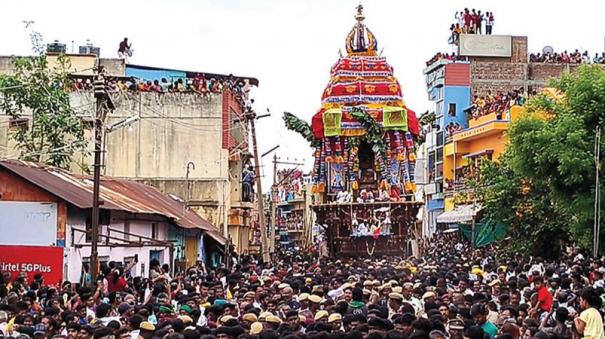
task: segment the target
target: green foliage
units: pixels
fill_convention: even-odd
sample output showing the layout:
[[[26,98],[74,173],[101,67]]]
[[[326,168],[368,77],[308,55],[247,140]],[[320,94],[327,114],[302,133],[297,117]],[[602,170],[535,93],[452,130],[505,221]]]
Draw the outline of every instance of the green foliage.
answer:
[[[550,83],[565,96],[561,99],[541,95],[531,99],[526,106],[526,115],[512,124],[508,132],[509,144],[505,153],[498,163],[486,165],[482,170],[482,179],[487,187],[485,193],[486,213],[491,217],[508,225],[511,230],[513,248],[544,255],[554,255],[562,242],[570,238],[584,248],[590,248],[592,240],[592,225],[594,218],[595,166],[594,157],[596,128],[605,122],[605,73],[600,67],[583,65],[575,73],[566,75]],[[602,151],[600,155],[602,160],[605,155]]]
[[[354,107],[351,111],[351,115],[358,121],[363,125],[366,130],[365,140],[372,146],[372,151],[378,156],[386,158],[386,146],[383,137],[383,130],[379,123],[374,119],[364,110]]]
[[[314,137],[311,128],[307,122],[303,120],[288,112],[284,112],[283,119],[287,128],[291,130],[300,134],[304,138],[311,143],[315,142],[314,141]]]
[[[0,75],[0,112],[8,115],[13,119],[18,119],[26,115],[31,115],[31,125],[15,129],[11,134],[11,138],[15,141],[22,160],[39,162],[64,168],[68,168],[73,155],[77,152],[85,152],[86,144],[82,122],[74,113],[70,106],[69,95],[66,90],[70,87],[70,80],[68,76],[69,60],[65,55],[59,56],[56,67],[50,68],[38,33],[32,33],[31,37],[34,51],[36,55],[29,57],[19,57],[13,59],[14,73],[9,75]]]
[[[418,119],[419,124],[421,127],[425,127],[433,124],[436,120],[436,116],[435,112],[429,112],[427,109]]]

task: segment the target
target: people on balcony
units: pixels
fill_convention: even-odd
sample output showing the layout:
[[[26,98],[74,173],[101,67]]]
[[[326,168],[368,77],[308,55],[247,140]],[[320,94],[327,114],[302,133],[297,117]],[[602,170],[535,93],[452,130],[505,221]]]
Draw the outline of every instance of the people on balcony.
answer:
[[[490,114],[495,113],[498,120],[503,119],[503,113],[507,117],[507,113],[510,108],[515,105],[523,105],[526,100],[526,94],[523,88],[508,92],[498,92],[493,96],[490,90],[486,96],[481,96],[475,95],[472,106],[468,111],[474,119]]]

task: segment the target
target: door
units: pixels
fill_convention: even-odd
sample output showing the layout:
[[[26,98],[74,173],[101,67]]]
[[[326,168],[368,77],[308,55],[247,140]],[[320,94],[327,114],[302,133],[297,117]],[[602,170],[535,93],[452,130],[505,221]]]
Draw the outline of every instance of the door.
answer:
[[[149,258],[151,262],[153,260],[155,259],[159,261],[160,265],[164,264],[163,258],[163,254],[164,250],[150,250],[150,254]]]
[[[185,239],[185,258],[187,267],[190,267],[195,265],[197,261],[198,255],[198,249],[197,245],[198,238],[196,237],[190,236],[186,236]]]

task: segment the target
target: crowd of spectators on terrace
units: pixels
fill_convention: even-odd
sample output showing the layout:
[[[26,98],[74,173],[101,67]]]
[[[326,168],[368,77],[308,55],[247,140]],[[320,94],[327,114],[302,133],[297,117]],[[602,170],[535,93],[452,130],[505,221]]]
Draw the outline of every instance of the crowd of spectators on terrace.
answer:
[[[482,34],[491,35],[494,23],[494,17],[493,12],[486,12],[484,13],[480,10],[464,8],[466,9],[455,13],[455,22],[451,24],[450,29],[451,34],[449,42],[451,44],[458,44],[460,34]]]
[[[523,89],[506,92],[498,92],[493,96],[490,90],[486,96],[475,96],[473,100],[473,105],[467,110],[474,119],[490,114],[494,113],[497,115],[497,119],[503,119],[502,113],[508,115],[509,108],[515,105],[522,105],[525,103],[527,96]]]
[[[425,62],[427,67],[440,60],[460,61],[467,61],[468,59],[467,57],[458,55],[454,52],[450,53],[446,53],[438,52],[432,58]]]
[[[197,93],[204,96],[221,93],[226,89],[233,91],[239,97],[246,98],[250,88],[249,84],[247,80],[236,79],[232,74],[223,79],[212,78],[206,79],[202,74],[194,78],[181,78],[171,81],[164,78],[160,80],[148,80],[133,78],[113,78],[109,77],[106,81],[106,86],[109,92],[149,92],[161,94],[168,93]],[[72,91],[88,91],[93,89],[93,80],[89,78],[75,78],[72,84]]]
[[[529,59],[530,62],[541,63],[553,63],[576,64],[605,64],[605,52],[600,53],[596,53],[592,59],[588,51],[580,52],[577,48],[575,51],[570,53],[566,51],[561,53],[557,52],[541,53],[534,53],[530,54]]]

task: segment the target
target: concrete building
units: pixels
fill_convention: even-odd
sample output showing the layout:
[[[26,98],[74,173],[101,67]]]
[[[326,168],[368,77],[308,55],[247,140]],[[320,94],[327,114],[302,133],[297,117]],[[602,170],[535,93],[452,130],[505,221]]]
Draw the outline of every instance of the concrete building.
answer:
[[[112,261],[125,266],[137,256],[138,262],[130,274],[148,276],[149,262],[154,259],[180,269],[193,266],[199,261],[219,265],[219,258],[227,241],[209,222],[190,210],[181,202],[155,188],[133,181],[102,177],[100,195],[102,201],[99,234],[99,262],[104,263]],[[79,176],[57,168],[13,160],[0,161],[0,223],[5,230],[0,237],[0,245],[12,245],[18,253],[22,246],[33,246],[58,247],[63,249],[63,267],[54,267],[55,271],[63,269],[63,279],[75,282],[80,280],[84,263],[90,263],[91,237],[89,232],[92,226],[92,181],[89,176]]]
[[[470,62],[453,62],[446,60],[439,60],[428,66],[424,71],[429,99],[435,103],[435,122],[427,135],[424,153],[426,157],[426,169],[424,190],[426,198],[425,207],[426,211],[424,218],[428,230],[435,230],[435,218],[444,211],[443,181],[444,177],[444,152],[443,148],[446,140],[455,132],[467,128],[467,119],[464,110],[469,104],[471,100],[470,75]]]
[[[108,117],[107,125],[110,129],[105,133],[104,175],[137,181],[156,187],[162,191],[180,198],[188,207],[197,212],[215,226],[217,231],[231,239],[237,251],[247,251],[249,244],[250,211],[253,206],[252,202],[243,201],[241,185],[243,167],[250,158],[248,147],[248,129],[244,115],[249,87],[258,85],[258,80],[252,78],[123,64],[123,59],[100,59],[114,87],[111,96],[116,108]],[[90,122],[86,135],[92,151],[92,118],[95,114],[93,94],[86,84],[92,77],[91,71],[97,60],[95,55],[69,55],[72,75],[77,88],[71,94],[71,105],[84,121]],[[223,88],[201,92],[181,91],[160,93],[138,89],[136,85],[157,82],[163,86],[180,81],[185,85],[203,79]],[[16,158],[18,154],[10,137],[11,129],[16,127],[8,116],[0,115],[0,157]],[[91,154],[83,154],[76,157],[72,170],[81,172],[92,163]],[[0,57],[0,73],[9,73],[13,70],[9,57]],[[228,83],[244,83],[246,91],[237,90]],[[51,54],[47,57],[52,68],[56,56]],[[31,116],[27,111],[23,116],[30,124]]]
[[[569,64],[535,63],[528,60],[527,37],[520,36],[470,35],[462,34],[457,49],[458,60],[435,59],[424,71],[429,99],[435,103],[435,121],[428,129],[425,147],[427,157],[425,171],[426,186],[424,185],[426,210],[424,217],[423,234],[428,237],[439,228],[447,228],[446,222],[440,222],[457,213],[456,208],[468,203],[472,196],[468,194],[465,183],[467,175],[483,161],[497,159],[504,150],[506,142],[506,131],[513,120],[522,113],[522,108],[514,106],[502,112],[496,112],[474,118],[467,113],[473,102],[474,98],[486,96],[500,92],[506,93],[518,90],[527,94],[538,92],[545,88],[549,79],[574,70],[579,65]]]

